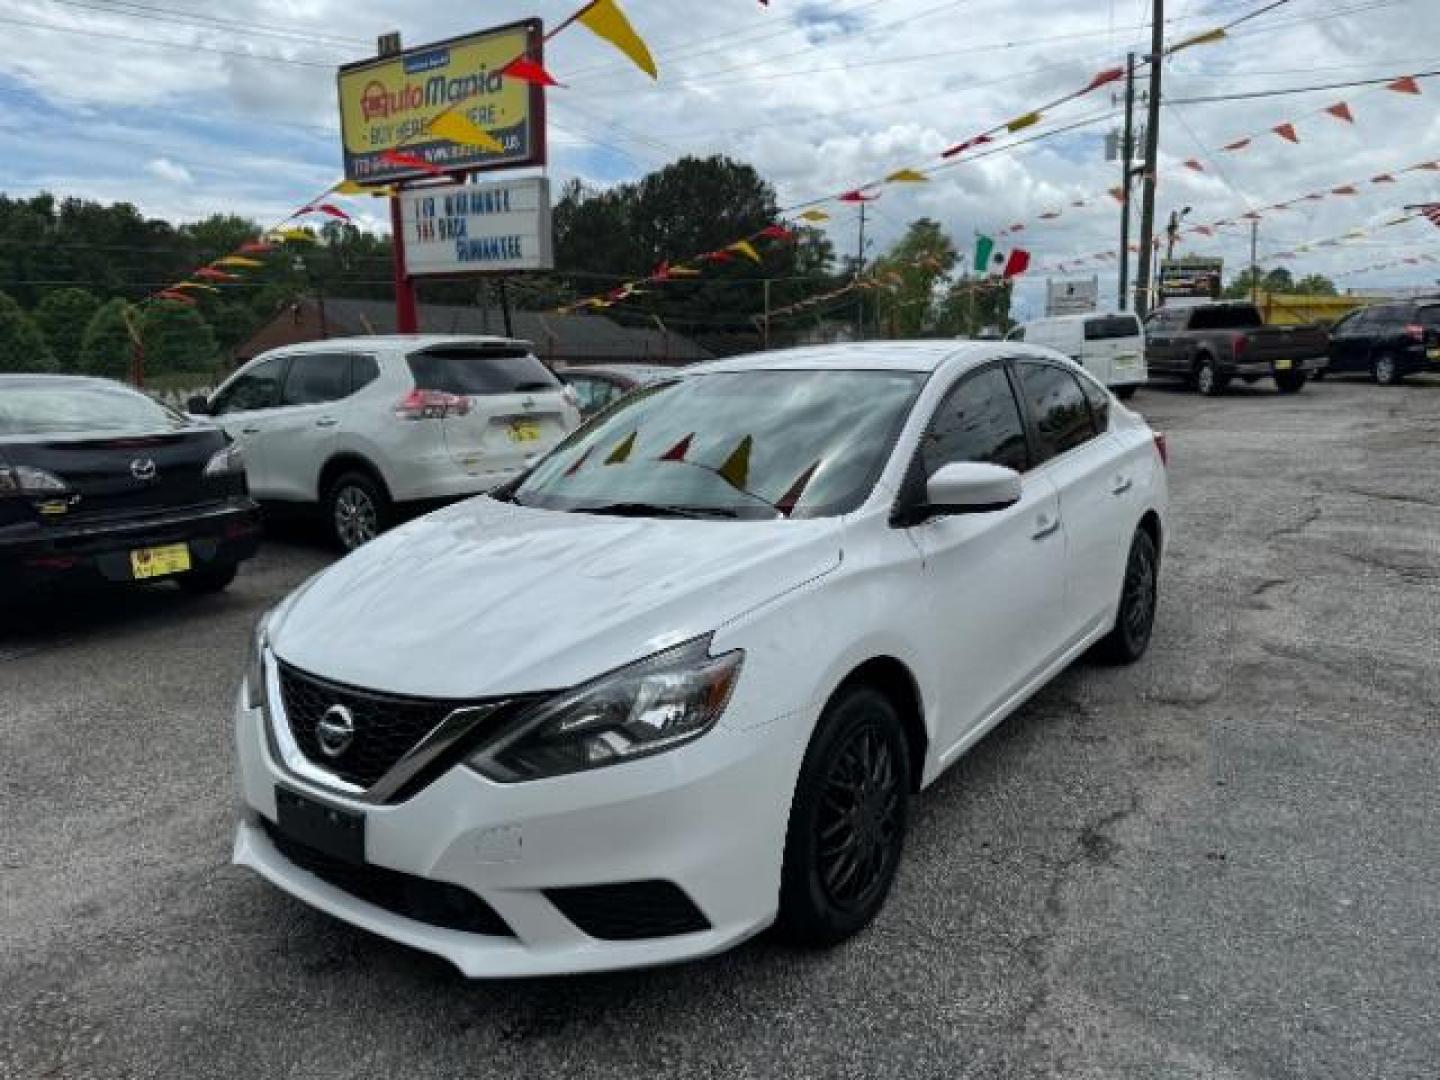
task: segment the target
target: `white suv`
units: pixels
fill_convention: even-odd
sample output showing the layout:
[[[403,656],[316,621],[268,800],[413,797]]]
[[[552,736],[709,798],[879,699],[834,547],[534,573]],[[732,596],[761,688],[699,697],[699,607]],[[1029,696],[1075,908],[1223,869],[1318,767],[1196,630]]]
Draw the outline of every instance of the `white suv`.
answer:
[[[517,475],[579,425],[575,396],[534,356],[528,343],[503,338],[442,335],[335,338],[272,350],[247,363],[208,398],[191,399],[189,410],[212,416],[243,449],[252,496],[265,501],[320,504],[337,541],[347,550],[360,546],[386,527],[397,503],[455,499],[483,492]]]

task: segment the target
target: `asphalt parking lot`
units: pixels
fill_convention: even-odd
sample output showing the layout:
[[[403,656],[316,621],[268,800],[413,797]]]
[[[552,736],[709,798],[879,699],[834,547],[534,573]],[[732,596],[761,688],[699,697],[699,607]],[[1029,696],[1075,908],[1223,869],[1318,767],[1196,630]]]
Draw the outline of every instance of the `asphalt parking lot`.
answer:
[[[1332,380],[1284,398],[1262,385],[1212,400],[1164,388],[1144,390],[1133,404],[1170,435],[1173,509],[1159,623],[1150,657],[1130,669],[1077,665],[987,739],[921,798],[892,902],[869,933],[831,954],[797,953],[763,938],[710,962],[622,975],[497,984],[465,982],[444,963],[336,923],[228,864],[233,805],[230,705],[254,618],[332,556],[302,530],[283,530],[223,597],[190,598],[168,588],[40,606],[0,633],[0,1076],[17,1077],[691,1076],[762,1077],[1433,1078],[1440,1060],[1440,495],[1440,378],[1392,389]]]

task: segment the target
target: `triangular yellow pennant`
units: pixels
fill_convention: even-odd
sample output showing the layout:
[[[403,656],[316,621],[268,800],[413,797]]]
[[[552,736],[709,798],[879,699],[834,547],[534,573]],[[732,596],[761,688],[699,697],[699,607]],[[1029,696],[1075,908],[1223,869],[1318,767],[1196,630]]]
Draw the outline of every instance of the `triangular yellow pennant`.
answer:
[[[265,265],[262,261],[238,255],[230,255],[217,260],[211,265],[247,268],[257,268]]]
[[[1225,29],[1220,26],[1183,40],[1165,50],[1166,56],[1193,46],[1215,43],[1224,40],[1227,36]]]
[[[605,460],[604,465],[620,464],[626,462],[634,447],[637,437],[637,432],[632,431],[629,435],[624,438],[612,451]]]
[[[830,215],[823,210],[815,209],[811,209],[803,212],[798,215],[802,219],[813,222],[821,222],[830,220]]]
[[[343,195],[361,195],[369,193],[372,189],[367,188],[353,180],[346,179],[339,182],[329,190],[333,193]]]
[[[306,243],[313,243],[316,239],[314,235],[305,229],[294,228],[276,230],[271,236],[279,240]]]
[[[892,173],[884,179],[890,183],[919,183],[928,182],[928,178],[925,174],[911,168],[904,168]]]
[[[758,264],[762,263],[762,259],[752,244],[746,240],[742,240],[729,245],[726,250],[734,251],[742,255]]]
[[[614,0],[594,0],[576,16],[577,20],[598,36],[610,42],[653,79],[658,78],[658,71],[652,56],[644,40],[639,36]]]
[[[716,472],[738,490],[745,491],[748,479],[749,461],[754,439],[747,434]]]
[[[1008,132],[1014,133],[1039,123],[1042,118],[1040,112],[1030,112],[1012,120],[1006,126]]]
[[[695,268],[682,265],[678,265],[669,268],[669,277],[695,277],[700,276],[701,271]]]
[[[187,281],[171,286],[172,290],[178,290],[195,289],[218,293],[219,289],[214,286],[199,282]]]
[[[492,153],[503,153],[505,149],[504,145],[492,135],[481,128],[460,113],[451,111],[437,116],[430,124],[430,134],[464,145],[474,146]]]

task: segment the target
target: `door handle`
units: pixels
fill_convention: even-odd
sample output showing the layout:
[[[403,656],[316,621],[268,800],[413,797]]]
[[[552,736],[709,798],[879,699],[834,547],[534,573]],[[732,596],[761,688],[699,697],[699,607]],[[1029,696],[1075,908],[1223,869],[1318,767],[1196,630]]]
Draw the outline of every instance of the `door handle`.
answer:
[[[260,433],[260,428],[255,428],[247,427],[241,429],[241,434],[246,435],[252,435]]]
[[[338,424],[338,420],[334,418],[322,418],[315,421],[315,426],[325,428],[336,426]]]
[[[1121,495],[1129,491],[1133,486],[1133,480],[1127,476],[1117,476],[1111,489],[1113,495]]]
[[[1040,514],[1036,520],[1036,530],[1032,534],[1032,540],[1041,540],[1057,532],[1060,527],[1059,518],[1044,514]]]

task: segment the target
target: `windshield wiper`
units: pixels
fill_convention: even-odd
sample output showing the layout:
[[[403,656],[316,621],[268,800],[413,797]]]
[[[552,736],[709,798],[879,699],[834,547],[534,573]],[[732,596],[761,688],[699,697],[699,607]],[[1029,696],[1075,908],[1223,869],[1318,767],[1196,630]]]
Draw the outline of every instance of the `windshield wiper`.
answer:
[[[641,502],[619,502],[597,506],[571,508],[572,512],[614,516],[701,519],[730,519],[739,518],[737,510],[721,507],[697,507]]]

